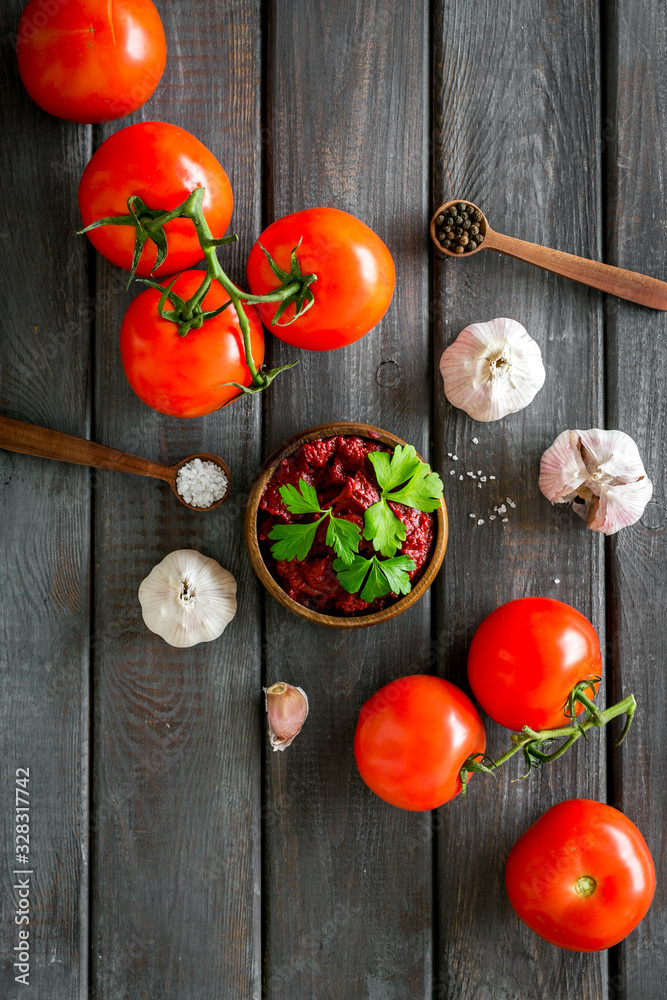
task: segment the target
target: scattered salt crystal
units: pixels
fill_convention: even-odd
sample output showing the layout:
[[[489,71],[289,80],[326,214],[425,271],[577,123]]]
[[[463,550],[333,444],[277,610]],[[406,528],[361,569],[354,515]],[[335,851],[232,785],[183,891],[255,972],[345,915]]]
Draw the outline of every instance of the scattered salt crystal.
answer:
[[[228,487],[228,479],[222,468],[216,463],[195,458],[181,467],[178,473],[176,482],[177,492],[187,503],[195,507],[206,508],[222,498]]]
[[[508,519],[509,518],[505,517],[503,519],[502,517],[502,522],[504,523],[508,521]]]
[[[512,502],[512,500],[508,497],[507,496],[506,501],[509,504],[513,503]]]
[[[477,475],[482,475],[482,470],[477,470]]]
[[[458,461],[458,456],[455,454],[451,456],[453,461]]]
[[[473,437],[472,439],[472,443],[476,445],[480,442],[479,441],[477,437]]]
[[[478,482],[477,485],[478,488],[482,488],[482,483],[480,482]]]
[[[446,454],[449,456],[447,457],[452,458],[452,453],[450,452]]]
[[[484,524],[484,519],[481,519],[481,518],[477,520],[477,525],[481,525]]]
[[[502,504],[497,508],[493,508],[498,511],[496,512],[498,513],[502,515],[502,514],[506,513],[507,509],[505,505],[506,504]]]
[[[485,482],[487,481],[487,477],[485,476],[481,476],[481,482]]]
[[[490,480],[494,480],[497,478],[493,475],[490,475],[489,478]]]
[[[470,513],[469,516],[471,518],[475,518],[476,516],[476,514],[474,513]]]
[[[496,519],[496,515],[490,515],[489,518],[490,522],[491,521]]]
[[[516,508],[516,503],[510,501],[509,507],[510,506],[512,508]]]
[[[559,584],[560,583],[560,579],[556,578],[555,577],[554,582],[555,584]]]
[[[467,471],[466,474],[467,476],[475,478],[474,473],[471,471]]]
[[[460,482],[461,481],[464,479],[464,478],[462,474],[461,475],[460,474],[458,478]]]
[[[452,475],[456,474],[455,473],[455,470],[451,469],[449,474]]]

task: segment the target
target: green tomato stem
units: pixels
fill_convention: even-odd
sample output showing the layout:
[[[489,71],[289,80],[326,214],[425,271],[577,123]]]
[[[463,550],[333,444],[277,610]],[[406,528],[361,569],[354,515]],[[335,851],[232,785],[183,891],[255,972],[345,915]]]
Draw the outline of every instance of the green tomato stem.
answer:
[[[568,699],[567,704],[574,714],[574,707],[577,702],[584,706],[586,713],[584,720],[579,722],[574,719],[571,725],[549,730],[536,731],[525,725],[520,733],[515,733],[510,737],[512,747],[495,760],[484,754],[473,754],[464,761],[460,773],[463,794],[465,794],[469,773],[476,771],[493,774],[508,760],[521,750],[529,768],[522,777],[526,777],[532,768],[542,763],[554,761],[564,754],[578,739],[593,727],[600,728],[616,717],[625,715],[625,725],[620,735],[613,743],[618,747],[626,737],[636,711],[636,700],[632,694],[605,710],[600,710],[584,692],[592,684],[589,679],[576,685]],[[564,740],[562,744],[552,751],[549,746],[557,740]]]

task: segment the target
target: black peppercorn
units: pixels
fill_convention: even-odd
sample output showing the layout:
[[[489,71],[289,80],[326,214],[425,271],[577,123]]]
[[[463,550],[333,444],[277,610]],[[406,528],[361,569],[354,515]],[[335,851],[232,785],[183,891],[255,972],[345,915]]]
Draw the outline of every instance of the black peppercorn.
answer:
[[[442,246],[448,249],[451,248],[451,240],[445,238],[442,242]]]
[[[461,212],[465,211],[468,207],[467,203],[461,202],[457,205],[459,212]]]
[[[460,215],[456,215],[454,219],[454,221],[457,226],[461,226],[461,225],[463,221],[462,217]]]
[[[471,236],[476,236],[478,235],[480,230],[478,225],[476,223],[472,223],[474,224],[471,224],[469,232]]]
[[[440,231],[438,232],[437,233],[437,238],[441,243],[445,238],[445,233],[441,231]]]
[[[473,213],[473,217],[475,222],[480,223],[482,222],[482,214],[480,210],[476,209]]]
[[[470,230],[471,226],[470,220],[466,219],[465,219],[462,226],[463,230],[466,231]]]
[[[460,245],[464,247],[469,243],[469,237],[464,233],[459,239],[458,241],[459,245]]]
[[[460,245],[458,245],[454,248],[454,252],[457,254],[462,254],[464,251],[464,247]]]
[[[443,214],[441,214],[437,216],[436,221],[437,224],[441,226],[445,218]]]
[[[476,240],[479,245],[484,240],[484,236],[481,232],[476,236]]]
[[[467,249],[469,251],[475,250],[477,248],[477,244],[474,240],[470,240],[468,244]]]

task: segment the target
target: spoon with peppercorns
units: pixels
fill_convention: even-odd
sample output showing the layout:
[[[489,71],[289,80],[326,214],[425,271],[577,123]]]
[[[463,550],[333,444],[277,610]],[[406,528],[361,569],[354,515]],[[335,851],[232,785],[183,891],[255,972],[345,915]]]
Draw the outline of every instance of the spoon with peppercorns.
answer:
[[[507,236],[492,230],[481,210],[469,201],[451,200],[441,205],[435,213],[430,223],[430,234],[439,256],[459,257],[468,256],[482,249],[489,249],[535,265],[544,269],[636,303],[658,309],[667,310],[667,283],[652,277]]]

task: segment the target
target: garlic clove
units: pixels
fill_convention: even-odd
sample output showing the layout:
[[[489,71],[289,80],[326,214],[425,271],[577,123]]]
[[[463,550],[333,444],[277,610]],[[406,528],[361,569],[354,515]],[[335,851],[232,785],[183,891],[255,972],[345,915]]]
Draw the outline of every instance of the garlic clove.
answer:
[[[653,492],[652,484],[647,476],[636,444],[630,436],[620,431],[595,428],[586,431],[570,430],[562,432],[541,457],[539,485],[544,495],[553,503],[571,502],[575,512],[586,521],[589,529],[610,535],[638,521]]]
[[[274,751],[283,750],[290,745],[301,730],[309,712],[308,699],[303,689],[283,682],[277,682],[269,687],[264,689],[266,710],[268,721],[270,743]]]
[[[474,323],[465,328],[444,352],[440,361],[445,393],[450,403],[468,413],[473,419],[485,422],[497,420],[528,405],[543,385],[546,375],[539,347],[519,322],[508,318],[499,318],[483,323]]]
[[[141,583],[138,593],[144,621],[148,628],[173,646],[183,648],[218,638],[236,614],[236,581],[233,575],[214,560],[192,549],[182,549],[170,553],[157,565]]]
[[[540,466],[539,486],[541,491],[552,503],[569,501],[575,497],[580,486],[585,483],[588,477],[588,471],[579,448],[579,431],[566,430],[559,435],[551,446],[543,454]]]
[[[641,517],[646,505],[651,498],[653,491],[651,481],[644,477],[636,482],[604,487],[598,497],[594,495],[583,504],[573,504],[574,508],[581,517],[586,519],[589,528],[608,535],[613,534],[622,528],[636,523]]]

